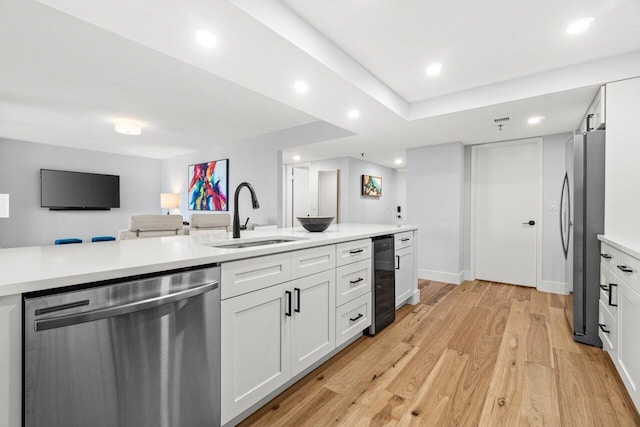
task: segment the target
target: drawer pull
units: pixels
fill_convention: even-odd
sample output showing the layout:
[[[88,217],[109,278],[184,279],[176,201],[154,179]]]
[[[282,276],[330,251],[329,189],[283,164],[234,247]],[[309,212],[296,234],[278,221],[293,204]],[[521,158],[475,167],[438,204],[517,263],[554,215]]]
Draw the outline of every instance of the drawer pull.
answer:
[[[295,308],[294,309],[295,312],[300,313],[300,298],[301,290],[298,288],[294,288],[294,292],[296,293],[297,307]]]
[[[603,324],[598,324],[599,328],[603,331],[602,332],[609,334],[611,332],[605,328],[607,326]]]
[[[625,265],[617,265],[617,268],[622,271],[626,273],[632,273],[633,271],[634,270],[630,268]]]
[[[291,309],[292,303],[292,293],[289,291],[285,291],[286,297],[287,295],[287,300],[285,310],[285,316],[291,317],[292,315]]]
[[[618,305],[612,303],[612,291],[614,286],[617,287],[618,285],[610,282],[608,292],[608,297],[609,301],[608,302],[609,306],[617,307]]]
[[[358,249],[356,250],[352,250],[349,252],[351,255],[358,254],[364,252],[364,249]]]
[[[601,253],[600,256],[605,259],[611,259],[612,257],[612,256],[606,253]]]
[[[599,285],[602,290],[605,291],[610,291],[610,289],[605,285]]]
[[[364,316],[362,315],[364,314],[358,314],[356,317],[352,318],[350,318],[351,323],[352,322],[356,321]]]
[[[356,279],[358,280],[354,280],[350,281],[350,285],[351,283],[352,285],[363,281],[365,279],[361,278]]]
[[[401,242],[405,242],[410,240],[410,238],[403,238],[402,237]]]

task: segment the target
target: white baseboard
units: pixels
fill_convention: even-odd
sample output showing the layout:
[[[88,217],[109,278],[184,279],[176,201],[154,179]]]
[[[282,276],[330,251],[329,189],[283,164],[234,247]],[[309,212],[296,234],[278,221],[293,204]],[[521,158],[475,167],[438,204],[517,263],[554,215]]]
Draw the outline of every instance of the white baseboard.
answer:
[[[544,279],[537,288],[538,291],[564,295],[568,293],[567,290],[567,284],[563,282],[544,281]]]
[[[465,281],[471,281],[475,280],[475,278],[471,273],[469,270],[465,270],[464,272],[463,270],[463,277]]]
[[[459,285],[464,281],[464,272],[456,273],[452,273],[435,271],[423,269],[418,269],[418,276],[420,279],[431,280],[446,283],[454,284]]]

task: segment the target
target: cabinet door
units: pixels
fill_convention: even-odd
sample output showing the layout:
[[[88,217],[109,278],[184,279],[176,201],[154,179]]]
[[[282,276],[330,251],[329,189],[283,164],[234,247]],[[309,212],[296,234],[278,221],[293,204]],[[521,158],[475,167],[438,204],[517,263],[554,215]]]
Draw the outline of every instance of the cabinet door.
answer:
[[[633,290],[626,284],[622,282],[619,287],[618,320],[617,318],[618,336],[618,345],[617,354],[619,371],[636,406],[640,408],[640,341],[638,338],[637,326],[640,325],[640,295]]]
[[[290,282],[281,284],[225,300],[221,304],[221,323],[222,327],[221,346],[222,371],[221,375],[222,419],[224,424],[285,383],[290,379],[290,328],[291,318],[286,315],[292,311],[288,295]]]
[[[335,349],[335,269],[296,280],[291,282],[291,288],[293,292],[293,312],[291,354],[291,375],[294,376]]]
[[[413,288],[414,288],[413,283],[414,276],[413,271],[413,247],[408,247],[396,251],[395,254],[396,269],[395,276],[395,283],[396,307],[399,306],[412,296]]]

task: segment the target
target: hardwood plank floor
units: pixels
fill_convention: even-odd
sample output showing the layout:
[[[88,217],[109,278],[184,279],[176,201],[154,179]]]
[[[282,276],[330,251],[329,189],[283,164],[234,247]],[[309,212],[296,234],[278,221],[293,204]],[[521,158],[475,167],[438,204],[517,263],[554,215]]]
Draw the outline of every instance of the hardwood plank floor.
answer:
[[[405,306],[398,310],[395,323],[374,337],[362,337],[329,361],[318,368],[245,420],[241,426],[386,426],[409,425],[461,426],[640,426],[640,418],[608,356],[601,350],[573,342],[563,311],[564,297],[540,292],[530,288],[480,281],[466,282],[459,286],[437,282],[419,281],[421,302],[414,306]]]

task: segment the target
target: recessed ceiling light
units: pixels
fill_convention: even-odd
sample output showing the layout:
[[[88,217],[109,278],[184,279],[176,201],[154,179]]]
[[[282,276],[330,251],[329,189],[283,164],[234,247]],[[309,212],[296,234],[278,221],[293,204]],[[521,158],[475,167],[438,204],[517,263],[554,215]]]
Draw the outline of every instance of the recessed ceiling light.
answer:
[[[581,33],[587,30],[590,25],[594,20],[594,17],[585,17],[574,22],[567,27],[567,34],[573,35]]]
[[[352,119],[356,119],[360,117],[360,113],[359,110],[355,109],[353,109],[348,111],[348,117]]]
[[[305,93],[308,91],[309,87],[307,83],[303,81],[296,81],[294,84],[294,90],[299,93]]]
[[[197,30],[196,33],[196,38],[198,42],[202,47],[208,48],[212,48],[217,45],[217,40],[216,36],[212,33],[206,30]]]
[[[402,162],[402,159],[396,159],[395,162],[396,165],[398,165],[402,164],[403,160]]]
[[[442,64],[440,63],[434,63],[426,68],[426,72],[428,76],[432,76],[432,77],[436,76],[440,74],[442,69]]]
[[[127,119],[116,119],[114,122],[114,128],[116,132],[128,135],[140,135],[142,126],[140,123],[133,120]]]
[[[532,117],[528,119],[528,123],[531,124],[538,124],[545,118],[542,116],[535,116],[537,117]]]
[[[294,161],[300,161],[301,159],[302,158],[298,155],[294,155],[293,158]]]

